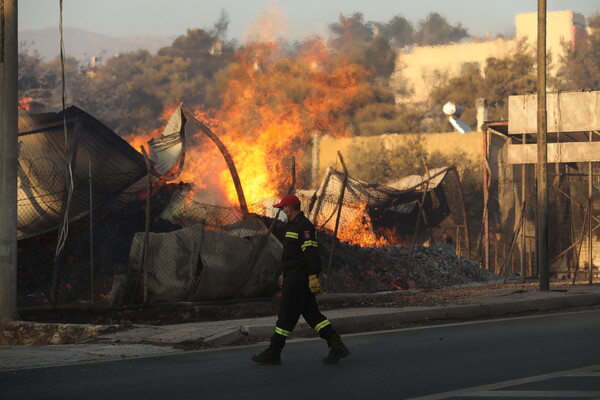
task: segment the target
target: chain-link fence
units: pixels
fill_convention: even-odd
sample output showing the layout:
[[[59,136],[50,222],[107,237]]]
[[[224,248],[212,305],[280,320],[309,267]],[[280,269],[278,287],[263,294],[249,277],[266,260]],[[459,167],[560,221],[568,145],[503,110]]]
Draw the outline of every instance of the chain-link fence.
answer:
[[[267,224],[257,217],[243,217],[238,207],[219,207],[190,201],[187,185],[162,185],[151,195],[148,236],[146,240],[146,198],[137,199],[119,210],[103,214],[97,213],[91,218],[82,218],[69,225],[69,234],[62,250],[56,258],[57,233],[50,233],[19,241],[18,258],[18,306],[23,307],[46,305],[69,306],[81,304],[103,306],[111,306],[145,302],[203,300],[272,295],[277,289],[275,283],[279,270],[281,243],[268,230]]]
[[[374,185],[349,178],[345,180],[343,174],[330,169],[320,188],[310,201],[302,202],[310,205],[306,210],[317,227],[333,232],[337,228],[337,237],[342,241],[363,246],[423,244],[450,247],[461,256],[468,257],[470,252],[469,230],[461,184],[455,167],[434,169],[422,176],[413,176],[385,185]],[[343,202],[339,203],[343,193]]]
[[[162,302],[212,300],[273,295],[277,291],[276,278],[280,272],[281,242],[284,226],[265,216],[273,211],[262,205],[250,205],[257,213],[245,217],[238,207],[220,207],[191,201],[190,186],[185,184],[155,184],[150,200],[150,212],[146,214],[147,198],[145,190],[138,191],[131,202],[121,208],[103,211],[101,207],[69,224],[69,234],[60,253],[55,257],[58,239],[55,232],[20,240],[18,252],[18,307],[54,305],[59,306],[87,305],[106,306]],[[468,233],[458,176],[454,168],[447,168],[408,183],[403,188],[377,187],[349,179],[343,200],[340,204],[340,174],[333,171],[326,190],[319,192],[300,192],[304,211],[316,224],[319,230],[332,234],[338,221],[337,236],[340,240],[365,246],[388,244],[425,244],[450,247],[461,255],[469,255]],[[92,201],[99,202],[103,198],[95,192],[91,184]],[[81,198],[90,195],[88,191],[76,195]],[[338,220],[339,203],[342,209]]]

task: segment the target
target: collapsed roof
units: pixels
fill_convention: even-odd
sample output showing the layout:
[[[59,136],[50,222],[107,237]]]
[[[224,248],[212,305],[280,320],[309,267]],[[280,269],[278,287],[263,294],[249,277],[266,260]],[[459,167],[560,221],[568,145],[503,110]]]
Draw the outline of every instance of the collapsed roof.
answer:
[[[448,177],[448,172],[455,169],[454,167],[443,167],[430,170],[428,174],[422,176],[416,175],[411,175],[384,185],[374,185],[348,177],[345,190],[340,221],[341,226],[356,219],[356,215],[362,213],[370,219],[366,224],[376,233],[383,230],[387,230],[386,235],[400,236],[414,231],[419,212],[419,204],[423,196],[423,192],[426,192],[424,207],[427,218],[423,227],[436,227],[451,214],[452,210],[448,200],[447,188],[442,184]],[[313,221],[318,225],[333,230],[336,217],[338,200],[340,196],[345,175],[338,171],[329,169],[322,183],[310,202],[309,213]]]
[[[89,214],[90,210],[105,212],[120,208],[135,199],[137,193],[145,188],[146,164],[143,156],[114,132],[92,116],[75,106],[71,106],[61,113],[19,114],[18,133],[19,145],[17,195],[18,199],[17,236],[19,240],[35,236],[58,229],[68,208],[69,222],[77,220]],[[182,165],[183,151],[182,141],[184,119],[179,118],[179,125],[168,124],[170,136],[156,139],[160,149],[151,151],[158,169],[153,170],[154,180],[164,174],[171,178],[177,177],[178,166]],[[162,161],[160,155],[165,153],[169,155],[168,161]],[[175,151],[167,151],[175,145]]]

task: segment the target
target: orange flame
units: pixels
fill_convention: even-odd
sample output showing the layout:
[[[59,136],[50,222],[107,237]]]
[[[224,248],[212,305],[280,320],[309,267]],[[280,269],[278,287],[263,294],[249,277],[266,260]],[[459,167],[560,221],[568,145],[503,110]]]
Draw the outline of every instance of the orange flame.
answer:
[[[368,218],[368,214],[366,211],[366,204],[362,204],[355,208],[350,208],[346,207],[346,213],[343,212],[343,217],[338,234],[339,240],[352,244],[363,246],[378,246],[391,245],[385,238],[377,236],[374,231]]]
[[[250,210],[256,212],[262,200],[280,197],[290,179],[290,172],[284,161],[292,156],[296,157],[298,176],[296,188],[307,187],[309,183],[303,181],[302,171],[308,168],[305,161],[313,136],[325,134],[336,137],[349,135],[350,130],[343,116],[350,104],[360,99],[366,88],[366,71],[361,67],[335,55],[323,39],[306,40],[295,56],[290,55],[276,43],[252,43],[237,51],[235,60],[226,71],[228,78],[221,107],[217,110],[191,110],[197,118],[211,128],[226,146],[235,163]],[[179,180],[195,183],[199,201],[222,205],[234,205],[238,203],[237,194],[227,167],[216,147],[200,132],[186,139],[186,163]],[[159,132],[125,138],[137,146]]]
[[[143,147],[149,155],[149,150],[147,144],[148,141],[152,139],[161,135],[164,128],[154,130],[149,132],[136,131],[128,135],[121,137],[125,140],[133,147],[140,152],[141,147]],[[177,105],[166,106],[158,120],[163,121],[165,126],[169,120],[171,116],[177,108]]]
[[[26,96],[22,96],[18,101],[18,110],[21,111],[28,111],[30,110],[32,99],[33,101],[32,97]]]

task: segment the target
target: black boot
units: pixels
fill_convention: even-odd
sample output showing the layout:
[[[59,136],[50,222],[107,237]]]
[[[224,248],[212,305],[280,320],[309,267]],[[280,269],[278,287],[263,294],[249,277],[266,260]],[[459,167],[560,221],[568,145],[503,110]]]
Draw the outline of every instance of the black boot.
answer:
[[[281,359],[280,354],[285,344],[285,340],[283,342],[272,339],[269,347],[265,350],[259,354],[251,356],[252,361],[265,365],[269,364],[276,365],[281,365]]]
[[[328,345],[330,349],[328,356],[322,359],[324,364],[332,364],[337,363],[340,359],[345,357],[349,355],[350,353],[349,349],[343,343],[339,334],[333,333],[327,340]]]

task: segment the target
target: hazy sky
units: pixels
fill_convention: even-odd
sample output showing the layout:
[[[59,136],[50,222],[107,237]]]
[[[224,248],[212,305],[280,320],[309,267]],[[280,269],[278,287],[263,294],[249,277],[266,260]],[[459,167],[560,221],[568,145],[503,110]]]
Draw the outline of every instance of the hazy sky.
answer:
[[[355,12],[363,13],[365,21],[386,22],[395,15],[400,14],[415,24],[432,11],[440,12],[452,24],[460,22],[474,35],[509,33],[514,32],[514,16],[518,13],[537,11],[537,0],[372,0],[366,1],[350,0],[124,0],[63,0],[63,26],[83,29],[116,37],[139,36],[165,36],[174,37],[185,33],[187,28],[211,28],[223,9],[228,13],[230,21],[228,38],[244,39],[249,30],[258,26],[262,29],[274,24],[271,29],[287,39],[301,39],[310,34],[327,35],[327,24],[337,21],[340,14],[349,15]],[[18,0],[19,31],[41,29],[58,26],[59,14],[59,0]],[[600,0],[547,0],[548,11],[569,9],[589,16],[600,12]],[[258,18],[267,11],[276,18]]]

